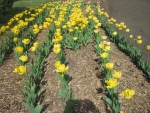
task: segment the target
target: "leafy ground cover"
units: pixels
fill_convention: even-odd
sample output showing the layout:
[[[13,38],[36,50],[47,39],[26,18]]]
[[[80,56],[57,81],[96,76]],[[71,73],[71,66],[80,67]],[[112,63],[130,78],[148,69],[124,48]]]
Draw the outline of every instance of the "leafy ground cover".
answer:
[[[11,32],[8,31],[8,37],[10,45],[9,48],[13,48],[9,53],[1,54],[5,57],[1,60],[2,64],[0,68],[1,80],[1,92],[0,96],[1,112],[28,113],[29,111],[33,113],[43,112],[48,113],[91,113],[89,112],[98,113],[110,113],[108,112],[119,113],[121,110],[128,113],[128,99],[123,98],[127,96],[132,97],[130,100],[131,112],[140,113],[149,112],[149,88],[148,75],[143,73],[131,60],[135,61],[122,52],[118,48],[112,41],[118,42],[117,38],[121,37],[116,30],[111,30],[107,23],[108,13],[99,8],[99,4],[94,7],[95,3],[89,3],[83,1],[79,2],[50,2],[36,8],[30,9],[23,13],[24,16],[14,17],[17,21],[11,25]],[[132,89],[136,92],[134,93],[123,95],[122,93],[127,88]],[[127,50],[125,45],[119,43],[120,46]],[[117,79],[114,75],[115,70],[117,71]],[[5,36],[5,31],[1,34]],[[137,58],[134,54],[132,58]],[[22,27],[20,23],[24,23]],[[113,78],[114,82],[110,82]],[[19,20],[24,20],[19,23]],[[110,65],[106,66],[107,62]],[[107,31],[108,35],[104,32]],[[3,53],[4,49],[0,52]],[[6,48],[7,51],[8,44]],[[102,28],[106,29],[105,31]]]

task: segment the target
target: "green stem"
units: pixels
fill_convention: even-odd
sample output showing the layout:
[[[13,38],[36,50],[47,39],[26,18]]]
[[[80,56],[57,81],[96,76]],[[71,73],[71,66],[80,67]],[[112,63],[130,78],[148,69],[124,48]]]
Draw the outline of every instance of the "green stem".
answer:
[[[128,101],[128,113],[130,113],[130,98]]]

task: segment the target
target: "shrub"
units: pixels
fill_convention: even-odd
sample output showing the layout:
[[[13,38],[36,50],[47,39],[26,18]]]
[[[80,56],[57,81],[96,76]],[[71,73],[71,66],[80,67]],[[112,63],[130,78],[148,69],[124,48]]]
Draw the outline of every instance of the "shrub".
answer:
[[[13,2],[16,0],[0,0],[0,17],[5,16],[8,11],[12,8]]]

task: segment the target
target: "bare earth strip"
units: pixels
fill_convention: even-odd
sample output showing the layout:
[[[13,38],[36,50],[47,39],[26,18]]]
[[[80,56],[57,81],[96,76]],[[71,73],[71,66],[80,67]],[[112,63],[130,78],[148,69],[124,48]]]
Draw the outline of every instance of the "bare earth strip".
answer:
[[[84,46],[80,47],[82,48],[76,52],[68,50],[66,52],[69,64],[69,68],[70,66],[68,73],[72,76],[72,80],[70,83],[70,85],[72,89],[72,94],[73,96],[77,94],[77,95],[79,99],[76,104],[74,110],[75,108],[74,113],[105,113],[106,111],[106,109],[104,101],[103,102],[102,97],[106,96],[102,93],[99,93],[99,90],[103,91],[103,87],[101,82],[98,77],[97,79],[97,74],[98,72],[97,67],[100,67],[100,63],[99,65],[95,60],[99,58],[94,51],[93,42],[90,42],[86,47]]]

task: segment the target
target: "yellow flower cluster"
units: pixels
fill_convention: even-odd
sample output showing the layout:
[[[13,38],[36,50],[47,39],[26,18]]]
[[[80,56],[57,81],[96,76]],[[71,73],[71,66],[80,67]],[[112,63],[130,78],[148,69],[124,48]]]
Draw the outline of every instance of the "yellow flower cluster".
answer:
[[[110,50],[110,42],[104,41],[103,41],[99,44],[99,48],[106,52],[109,52]]]
[[[70,16],[69,15],[70,18],[68,22],[67,21],[67,26],[70,30],[71,28],[70,32],[73,32],[73,28],[78,29],[78,28],[83,29],[87,26],[89,22],[88,23],[88,18],[86,18],[83,14],[82,10],[76,7],[72,8],[71,12],[72,12]]]
[[[60,29],[56,29],[55,33],[54,34],[54,39],[53,37],[52,42],[56,44],[63,40],[63,36],[61,34],[61,30]]]
[[[136,44],[142,44],[141,35],[140,37],[138,34],[137,39],[134,40],[138,43]]]
[[[36,23],[33,27],[33,32],[34,34],[38,34],[40,32],[40,28]]]
[[[122,30],[127,28],[127,26],[123,23],[125,22],[120,22],[122,23],[116,23],[115,25],[117,29],[118,27],[118,30]]]
[[[103,11],[105,9],[99,9],[101,8],[97,7],[98,13],[99,15],[103,15],[107,18],[109,18],[109,17],[108,13]]]
[[[113,18],[109,18],[111,19],[108,19],[108,23],[111,25],[115,23],[116,21],[117,20]]]
[[[54,44],[53,51],[57,54],[59,54],[61,50],[61,45],[59,44]]]

